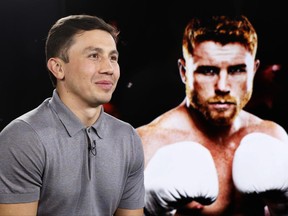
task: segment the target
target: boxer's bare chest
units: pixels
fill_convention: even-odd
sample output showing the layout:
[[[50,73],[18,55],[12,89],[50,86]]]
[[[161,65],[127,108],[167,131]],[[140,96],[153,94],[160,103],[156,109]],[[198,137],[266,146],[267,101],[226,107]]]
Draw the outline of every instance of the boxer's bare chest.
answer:
[[[219,187],[219,195],[215,202],[212,204],[203,208],[200,215],[219,215],[223,216],[230,215],[245,216],[249,215],[262,216],[264,215],[264,207],[257,198],[249,199],[237,191],[234,185],[232,175],[232,170],[234,155],[242,139],[243,135],[236,135],[237,136],[232,136],[226,140],[222,140],[222,143],[218,143],[215,141],[212,143],[206,142],[205,146],[208,148],[214,160],[218,175]]]
[[[208,206],[204,206],[202,210],[195,215],[209,215],[222,216],[227,215],[231,216],[234,215],[241,216],[250,215],[251,211],[255,212],[254,215],[260,216],[264,215],[263,211],[264,207],[255,207],[260,205],[258,203],[254,205],[251,202],[247,204],[246,198],[238,192],[235,188],[232,177],[232,166],[233,162],[234,154],[242,139],[245,133],[236,133],[232,135],[222,139],[213,139],[194,135],[182,136],[178,135],[178,139],[176,140],[173,139],[173,143],[178,142],[182,140],[198,142],[207,148],[210,152],[214,160],[218,175],[219,187],[219,195],[215,202]],[[251,210],[251,205],[255,209]]]

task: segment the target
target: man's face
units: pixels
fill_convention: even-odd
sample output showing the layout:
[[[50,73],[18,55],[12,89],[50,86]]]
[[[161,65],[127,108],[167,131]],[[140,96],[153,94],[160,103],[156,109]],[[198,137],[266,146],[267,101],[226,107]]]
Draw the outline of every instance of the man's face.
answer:
[[[186,71],[185,75],[186,89],[186,94],[190,105],[201,112],[207,120],[216,125],[230,125],[243,107],[245,106],[251,97],[253,84],[253,79],[258,66],[258,61],[256,64],[254,57],[240,44],[236,43],[232,43],[222,46],[221,44],[210,41],[206,41],[197,45],[194,50],[194,56],[186,59]]]
[[[79,106],[86,107],[95,107],[105,103],[109,102],[116,87],[120,74],[120,70],[118,62],[118,53],[115,41],[109,33],[101,30],[90,30],[92,31],[87,31],[75,36],[73,44],[68,51],[69,59],[69,63],[63,63],[63,70],[65,75],[59,84],[59,88],[61,88],[61,94],[60,96],[64,101],[75,104],[76,101]]]

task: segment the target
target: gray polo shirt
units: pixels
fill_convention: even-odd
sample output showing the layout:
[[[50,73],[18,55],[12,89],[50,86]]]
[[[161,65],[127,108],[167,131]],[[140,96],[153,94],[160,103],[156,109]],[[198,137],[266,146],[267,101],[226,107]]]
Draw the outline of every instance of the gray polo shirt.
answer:
[[[54,89],[52,98],[48,98],[38,107],[11,122],[0,134],[0,203],[19,203],[39,200],[38,216],[111,216],[118,207],[131,209],[142,208],[144,204],[144,157],[142,144],[138,135],[132,126],[102,111],[99,118],[93,126],[86,128],[62,102]]]

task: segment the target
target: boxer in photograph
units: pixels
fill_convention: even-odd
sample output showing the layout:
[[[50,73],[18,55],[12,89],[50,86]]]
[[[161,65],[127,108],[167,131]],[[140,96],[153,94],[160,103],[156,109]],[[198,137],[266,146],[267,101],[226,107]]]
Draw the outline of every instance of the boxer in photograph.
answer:
[[[256,57],[258,41],[257,33],[247,16],[228,16],[194,17],[186,26],[183,38],[183,58],[178,60],[178,66],[181,78],[185,86],[186,96],[182,103],[161,115],[146,125],[136,128],[144,144],[145,164],[144,180],[146,191],[146,195],[144,212],[146,216],[177,215],[202,216],[261,216],[274,215],[281,216],[288,215],[288,138],[287,133],[282,126],[274,122],[262,119],[243,109],[252,96],[254,76],[261,62]]]

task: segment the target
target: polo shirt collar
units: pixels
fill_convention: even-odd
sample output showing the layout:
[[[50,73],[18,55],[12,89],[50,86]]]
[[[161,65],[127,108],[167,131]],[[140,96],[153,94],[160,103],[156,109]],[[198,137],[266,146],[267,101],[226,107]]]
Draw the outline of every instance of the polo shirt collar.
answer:
[[[54,89],[52,98],[50,101],[50,103],[52,107],[58,116],[63,125],[66,129],[67,133],[72,137],[80,131],[84,129],[85,130],[86,128],[73,112],[62,102],[56,90],[57,89]],[[105,129],[105,115],[104,110],[102,105],[101,107],[101,111],[99,117],[95,123],[91,126],[95,131],[97,135],[101,138],[103,137]]]

